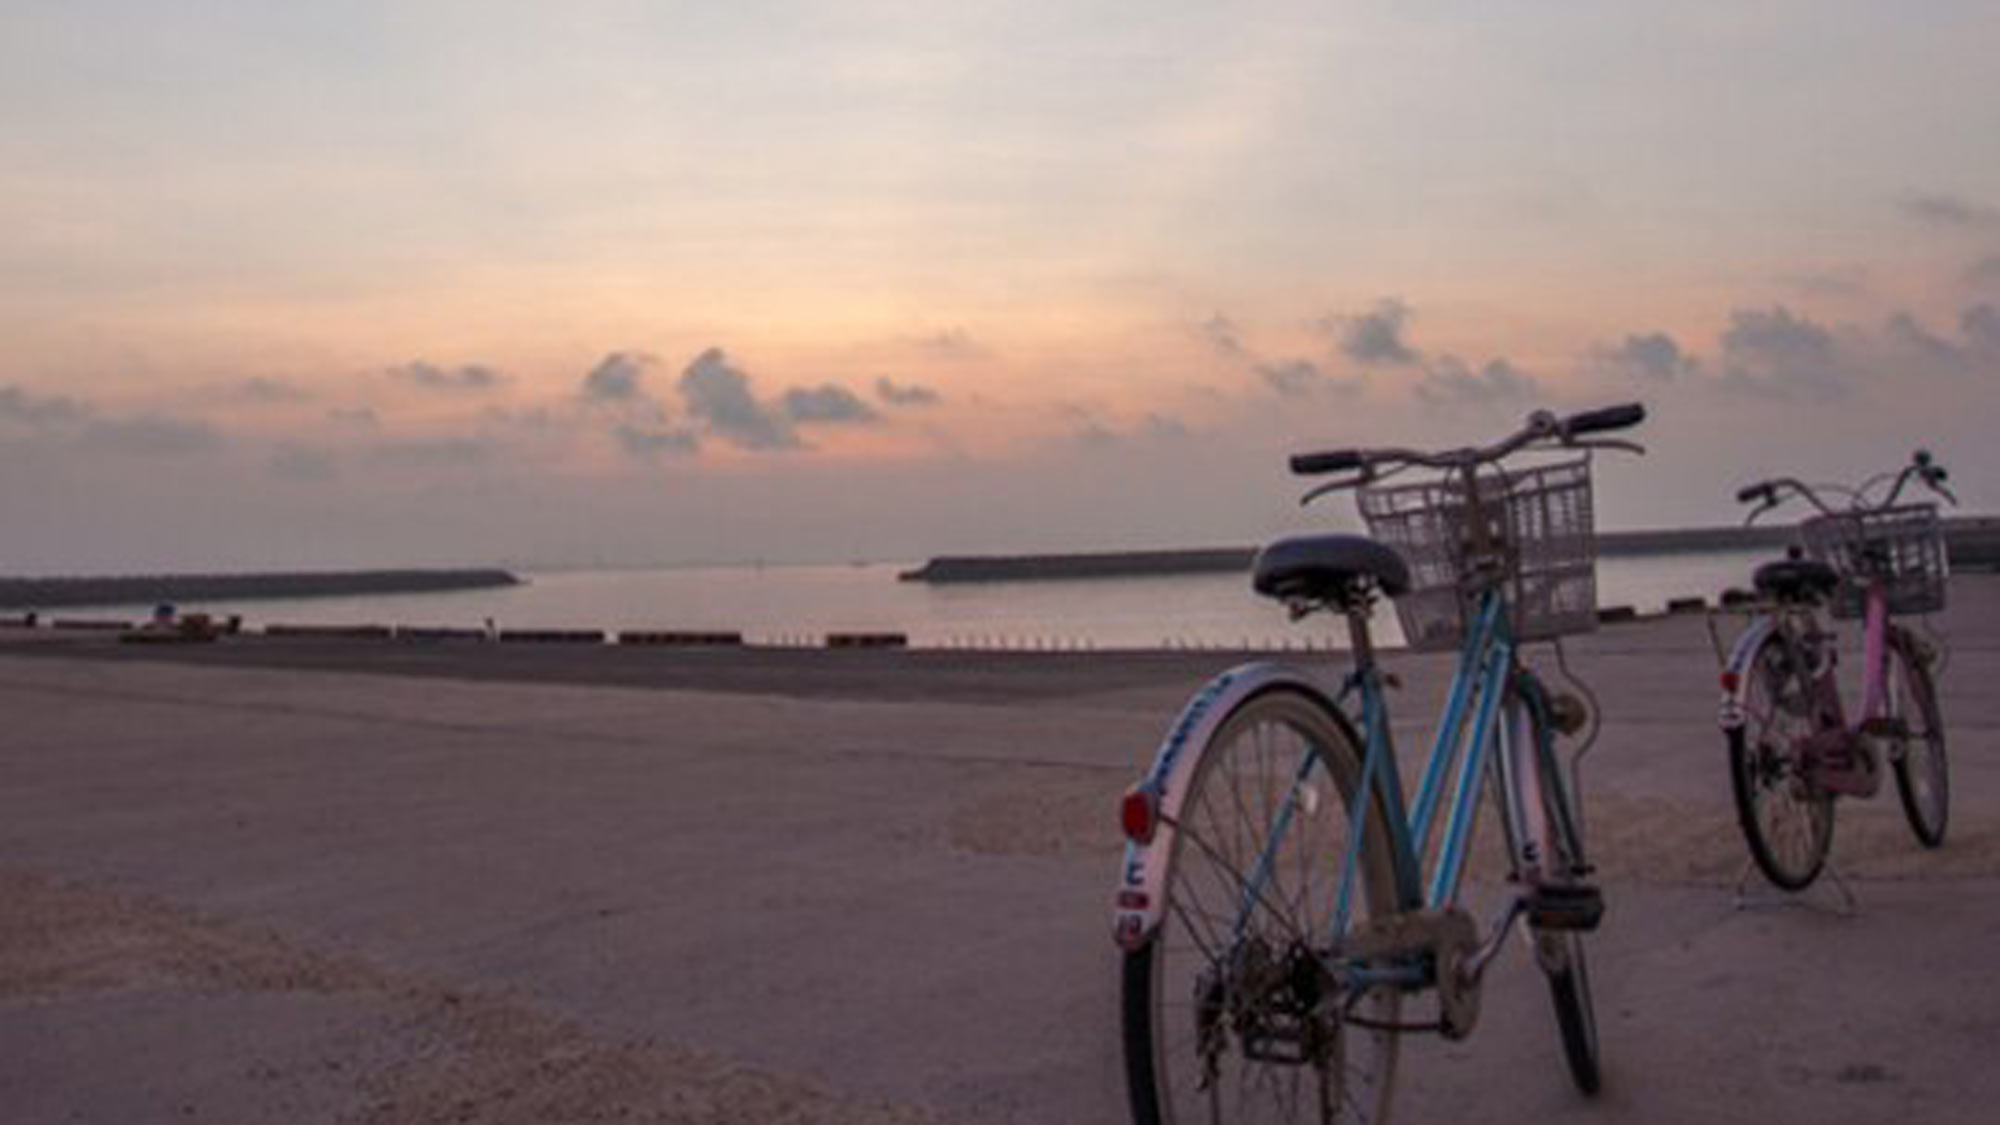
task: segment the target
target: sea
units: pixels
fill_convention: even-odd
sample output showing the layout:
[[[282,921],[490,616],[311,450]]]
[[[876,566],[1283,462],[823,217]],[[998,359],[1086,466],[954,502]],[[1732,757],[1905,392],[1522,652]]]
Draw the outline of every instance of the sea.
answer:
[[[1338,645],[1339,626],[1325,617],[1292,623],[1282,606],[1252,593],[1246,574],[1230,573],[952,584],[900,581],[897,575],[919,564],[903,561],[828,565],[789,565],[525,571],[518,586],[450,592],[220,602],[178,606],[181,611],[241,616],[251,630],[274,624],[407,626],[411,627],[730,631],[755,644],[815,646],[832,632],[902,633],[918,647],[1041,650],[1156,648],[1283,648]],[[1753,551],[1602,558],[1598,565],[1599,605],[1629,605],[1643,613],[1658,611],[1672,598],[1715,597],[1726,587],[1746,585],[1750,571],[1769,554]],[[1394,624],[1385,613],[1385,642],[1394,643]],[[146,612],[150,607],[103,608]]]

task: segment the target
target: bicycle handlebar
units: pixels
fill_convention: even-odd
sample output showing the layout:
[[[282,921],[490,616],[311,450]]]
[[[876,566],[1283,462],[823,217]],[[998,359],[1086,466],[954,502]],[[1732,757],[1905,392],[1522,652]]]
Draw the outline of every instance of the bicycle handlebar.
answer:
[[[1765,481],[1744,487],[1737,492],[1736,498],[1739,503],[1750,503],[1754,501],[1762,500],[1767,504],[1774,502],[1775,481]]]
[[[1893,484],[1885,498],[1878,503],[1870,504],[1865,501],[1866,493],[1889,475],[1881,474],[1853,490],[1839,489],[1855,498],[1848,510],[1874,510],[1892,507],[1911,479],[1918,479],[1953,506],[1957,505],[1956,497],[1943,483],[1949,476],[1944,467],[1936,464],[1929,450],[1919,449],[1912,454],[1911,462],[1895,475]],[[1747,526],[1765,512],[1782,504],[1788,493],[1803,497],[1825,515],[1837,515],[1840,511],[1825,501],[1818,493],[1835,487],[1824,485],[1814,487],[1791,477],[1778,477],[1740,488],[1735,496],[1739,503],[1760,505],[1744,520]]]
[[[1547,410],[1531,413],[1520,430],[1493,445],[1431,452],[1400,448],[1350,448],[1294,455],[1288,460],[1292,472],[1298,475],[1320,475],[1359,469],[1356,478],[1327,484],[1308,493],[1307,501],[1323,493],[1371,481],[1381,468],[1409,465],[1448,469],[1464,469],[1501,459],[1529,445],[1544,442],[1567,447],[1602,447],[1644,452],[1640,446],[1621,441],[1578,441],[1586,435],[1628,428],[1644,420],[1646,410],[1642,404],[1632,403],[1577,413],[1561,420]]]
[[[1291,471],[1298,475],[1318,475],[1360,468],[1364,465],[1363,452],[1357,449],[1344,449],[1317,453],[1293,455],[1289,461]]]
[[[1569,438],[1586,434],[1629,428],[1645,419],[1645,407],[1639,403],[1628,403],[1574,414],[1560,424],[1564,437]]]

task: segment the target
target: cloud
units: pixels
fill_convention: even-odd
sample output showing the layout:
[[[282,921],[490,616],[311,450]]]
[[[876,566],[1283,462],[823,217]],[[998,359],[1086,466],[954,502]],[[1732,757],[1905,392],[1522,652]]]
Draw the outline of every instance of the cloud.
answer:
[[[406,466],[421,467],[462,466],[482,462],[490,455],[490,449],[484,441],[471,437],[434,437],[383,441],[374,446],[374,452],[380,459]]]
[[[338,476],[336,461],[331,452],[322,447],[289,443],[284,443],[274,449],[267,462],[270,472],[279,479],[305,483],[329,481]]]
[[[80,421],[92,413],[87,405],[65,396],[41,396],[12,385],[0,385],[0,419],[21,423],[37,428]]]
[[[722,349],[710,347],[688,363],[677,384],[689,414],[705,423],[710,430],[742,448],[761,450],[797,448],[800,443],[786,416],[759,402],[751,392],[749,377],[730,363]]]
[[[1821,298],[1846,298],[1864,296],[1870,288],[1865,271],[1858,268],[1847,268],[1799,272],[1780,275],[1776,281],[1805,296]]]
[[[1642,335],[1628,335],[1623,343],[1614,348],[1601,346],[1594,355],[1598,367],[1629,378],[1665,383],[1695,373],[1699,366],[1694,357],[1685,353],[1673,338],[1663,333],[1655,332]]]
[[[1149,412],[1130,425],[1107,423],[1084,408],[1076,407],[1070,411],[1078,419],[1069,436],[1075,443],[1089,449],[1104,449],[1136,443],[1170,444],[1184,442],[1192,435],[1192,428],[1177,416],[1156,412]]]
[[[1919,194],[1906,197],[1899,201],[1899,206],[1907,216],[1929,225],[1952,228],[1979,227],[2000,225],[2000,209],[1989,205],[1968,201],[1944,194]]]
[[[1335,336],[1340,354],[1363,367],[1412,365],[1421,361],[1421,354],[1404,341],[1403,330],[1411,310],[1404,302],[1392,298],[1380,301],[1373,312],[1351,316],[1337,316],[1323,319],[1320,326]]]
[[[430,389],[447,391],[480,392],[496,388],[507,378],[491,367],[481,364],[466,364],[455,367],[444,367],[420,360],[390,368],[388,372],[392,378]]]
[[[1899,313],[1890,318],[1884,330],[1885,337],[1892,349],[1903,353],[1928,369],[1963,369],[1969,358],[1961,348],[1949,341],[1931,332],[1908,313]]]
[[[1455,402],[1487,404],[1517,401],[1532,397],[1537,391],[1537,383],[1506,359],[1492,359],[1476,371],[1456,357],[1447,355],[1427,363],[1424,375],[1416,385],[1416,393],[1424,401],[1441,404]]]
[[[947,360],[969,360],[987,357],[989,350],[978,343],[962,328],[956,327],[918,338],[913,342],[919,351],[933,358]]]
[[[626,402],[641,401],[648,397],[641,383],[647,369],[656,362],[651,356],[620,351],[608,354],[589,372],[583,377],[580,394],[588,400],[603,402]]]
[[[1247,358],[1248,354],[1237,325],[1229,317],[1217,312],[1200,324],[1197,329],[1201,337],[1214,351],[1225,358],[1236,359]]]
[[[876,394],[883,402],[895,406],[926,406],[938,404],[941,396],[930,387],[918,384],[900,384],[886,377],[877,378],[874,387]]]
[[[1290,361],[1264,362],[1254,364],[1252,369],[1258,377],[1280,394],[1289,397],[1300,396],[1327,382],[1328,378],[1320,367],[1308,360],[1296,359]]]
[[[1731,314],[1731,323],[1720,339],[1723,385],[1736,390],[1779,398],[1799,400],[1825,400],[1842,396],[1847,388],[1837,343],[1831,333],[1812,321],[1795,316],[1781,305],[1768,310],[1738,309]]]
[[[310,391],[288,380],[257,375],[242,381],[238,386],[237,391],[240,397],[248,401],[260,403],[284,403],[304,401],[313,397]]]
[[[2000,312],[1993,304],[1983,303],[1964,309],[1960,318],[1960,330],[1972,347],[1990,362],[2000,362]]]
[[[1974,262],[1965,269],[1964,281],[1972,286],[2000,288],[2000,254],[1994,254],[1982,258]]]
[[[620,446],[629,454],[637,458],[648,459],[660,454],[690,454],[698,451],[700,442],[698,435],[691,430],[647,428],[621,424],[615,428],[614,435]]]
[[[801,424],[828,423],[869,423],[879,420],[880,415],[852,392],[840,386],[831,383],[811,388],[793,388],[786,391],[781,401],[782,413],[792,421]]]
[[[222,444],[221,435],[207,423],[161,415],[150,414],[128,418],[90,421],[79,438],[86,447],[109,453],[147,457],[175,458],[201,454],[217,448]]]
[[[1120,437],[1116,432],[1096,420],[1086,420],[1073,433],[1073,439],[1082,446],[1093,449],[1107,449],[1120,443]]]
[[[336,408],[328,411],[326,417],[332,421],[361,428],[374,429],[380,425],[380,417],[373,407],[361,406],[362,407]]]

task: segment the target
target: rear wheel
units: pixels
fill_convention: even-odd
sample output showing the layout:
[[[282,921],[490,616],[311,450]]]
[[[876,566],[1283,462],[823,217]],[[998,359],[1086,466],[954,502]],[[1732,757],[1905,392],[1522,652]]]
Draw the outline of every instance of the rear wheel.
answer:
[[[1520,819],[1514,845],[1516,877],[1527,886],[1561,889],[1579,885],[1585,863],[1580,836],[1580,820],[1552,757],[1543,752],[1553,745],[1540,686],[1525,689],[1536,698],[1533,706],[1520,694],[1512,700],[1509,727],[1513,773],[1520,790]],[[1538,964],[1546,975],[1566,1062],[1575,1087],[1585,1094],[1595,1095],[1601,1086],[1599,1045],[1582,931],[1532,928],[1530,934]]]
[[[1727,732],[1733,791],[1740,825],[1755,864],[1774,885],[1792,892],[1808,887],[1822,870],[1831,845],[1834,820],[1833,794],[1811,784],[1805,773],[1801,747],[1815,729],[1814,691],[1805,669],[1795,668],[1781,636],[1773,632],[1759,646],[1744,674],[1742,724]]]
[[[1918,640],[1900,628],[1893,634],[1886,667],[1888,698],[1892,716],[1899,721],[1896,738],[1891,750],[1902,805],[1911,830],[1926,848],[1939,848],[1945,837],[1949,810],[1949,784],[1943,724],[1927,659]]]
[[[1401,998],[1392,988],[1342,997],[1321,959],[1339,936],[1330,930],[1350,837],[1352,799],[1360,784],[1361,755],[1349,728],[1314,693],[1281,685],[1243,700],[1200,749],[1176,823],[1164,893],[1167,913],[1154,937],[1124,958],[1122,1006],[1127,1070],[1133,1116],[1138,1125],[1382,1121],[1388,1112],[1398,1048],[1395,1032],[1353,1023],[1394,1024]],[[1398,901],[1382,812],[1372,799],[1369,827],[1355,865],[1354,919],[1393,912]]]

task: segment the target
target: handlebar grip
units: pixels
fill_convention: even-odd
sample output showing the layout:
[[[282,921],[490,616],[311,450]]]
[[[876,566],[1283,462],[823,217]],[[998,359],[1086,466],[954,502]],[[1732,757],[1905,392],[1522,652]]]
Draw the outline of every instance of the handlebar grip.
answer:
[[[1745,504],[1770,500],[1772,492],[1772,485],[1769,481],[1746,486],[1739,490],[1736,495],[1737,502]]]
[[[1626,428],[1635,425],[1644,420],[1646,413],[1644,405],[1636,402],[1582,412],[1572,415],[1561,423],[1562,432],[1567,437]]]
[[[1296,475],[1319,475],[1361,468],[1364,464],[1363,454],[1358,448],[1294,455],[1289,459],[1290,470]]]

